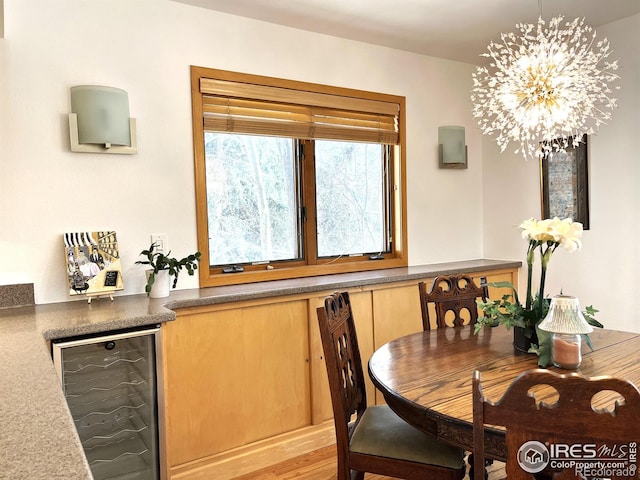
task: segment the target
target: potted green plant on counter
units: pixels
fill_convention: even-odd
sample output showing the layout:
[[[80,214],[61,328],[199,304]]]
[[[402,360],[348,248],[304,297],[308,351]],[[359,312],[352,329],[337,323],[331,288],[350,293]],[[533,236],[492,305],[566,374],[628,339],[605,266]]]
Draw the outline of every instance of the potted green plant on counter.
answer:
[[[180,271],[184,268],[191,277],[198,268],[201,253],[197,252],[179,260],[170,256],[171,250],[165,254],[158,250],[156,244],[152,243],[148,249],[142,250],[140,254],[146,257],[146,260],[140,260],[135,262],[136,264],[147,265],[152,268],[147,270],[147,283],[145,287],[145,291],[147,295],[153,298],[159,298],[168,296],[171,282],[171,277],[173,276],[172,288],[176,287],[178,280]]]
[[[522,352],[537,353],[539,366],[545,367],[550,363],[551,355],[550,334],[537,328],[546,315],[549,308],[550,299],[545,297],[545,286],[548,263],[559,245],[571,252],[581,249],[583,226],[578,222],[573,222],[571,218],[561,219],[557,218],[542,220],[528,219],[519,225],[523,239],[528,241],[527,256],[527,290],[524,304],[522,304],[515,287],[509,282],[498,282],[488,284],[498,288],[510,288],[513,294],[506,294],[496,300],[477,300],[478,305],[483,314],[478,320],[475,326],[476,333],[484,326],[494,326],[503,325],[508,329],[514,326],[514,350]],[[532,276],[537,250],[541,261],[541,272],[538,287],[534,294]],[[589,324],[601,328],[604,326],[593,317],[598,310],[589,305],[582,313]],[[590,348],[592,347],[589,337],[585,334],[585,340]]]

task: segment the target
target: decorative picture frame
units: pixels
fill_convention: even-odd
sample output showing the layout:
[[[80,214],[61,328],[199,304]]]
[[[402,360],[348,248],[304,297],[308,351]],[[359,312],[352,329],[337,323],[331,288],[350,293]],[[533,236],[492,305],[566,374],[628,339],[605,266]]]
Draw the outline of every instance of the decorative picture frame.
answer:
[[[81,232],[65,233],[63,237],[67,271],[68,293],[72,296],[85,294],[89,299],[93,296],[107,295],[112,298],[113,292],[124,289],[116,232],[112,231],[102,231],[98,232]]]
[[[543,156],[540,161],[541,181],[542,219],[557,217],[562,219],[569,217],[583,225],[583,229],[588,230],[589,226],[588,164],[587,149],[588,151],[587,135],[584,135],[579,144],[574,147],[570,137],[564,152],[550,152]]]

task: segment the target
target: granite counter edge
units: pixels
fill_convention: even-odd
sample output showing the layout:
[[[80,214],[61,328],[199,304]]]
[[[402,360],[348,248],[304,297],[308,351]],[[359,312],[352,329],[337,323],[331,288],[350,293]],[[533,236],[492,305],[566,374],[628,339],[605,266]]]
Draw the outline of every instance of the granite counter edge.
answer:
[[[322,277],[324,281],[317,282],[318,277],[311,277],[311,279],[298,279],[296,285],[277,286],[269,288],[269,283],[277,284],[285,282],[264,282],[252,290],[218,294],[207,294],[207,290],[214,290],[219,287],[200,289],[204,293],[198,297],[173,298],[163,306],[173,311],[185,308],[199,307],[259,299],[311,293],[325,291],[394,283],[435,277],[439,275],[448,275],[462,273],[471,273],[522,267],[522,261],[494,261],[494,263],[487,263],[475,265],[464,265],[454,266],[456,262],[449,264],[442,264],[434,265],[435,268],[417,267],[408,267],[381,271],[363,272],[359,274],[327,275]],[[387,273],[392,270],[396,270],[399,272],[391,275]],[[356,278],[339,279],[350,276]],[[440,265],[449,265],[446,267],[437,267]]]
[[[176,317],[176,311],[181,309],[296,295],[386,284],[430,278],[440,275],[498,270],[521,267],[522,262],[482,259],[473,260],[331,275],[248,284],[172,291],[169,298],[152,299],[143,294],[116,296],[113,301],[93,302],[89,305],[78,301],[32,307],[36,320],[36,327],[45,340],[54,340],[62,338],[103,333],[108,331],[128,329],[173,321]],[[30,315],[28,309],[24,316]]]

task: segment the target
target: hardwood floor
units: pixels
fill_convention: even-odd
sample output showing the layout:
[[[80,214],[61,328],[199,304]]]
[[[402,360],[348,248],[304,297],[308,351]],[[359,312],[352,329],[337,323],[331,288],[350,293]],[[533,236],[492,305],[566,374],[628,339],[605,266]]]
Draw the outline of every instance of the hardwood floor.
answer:
[[[273,466],[245,475],[229,480],[336,480],[335,450],[335,446],[330,446]],[[489,474],[488,480],[496,480],[505,478],[504,464],[500,462],[495,462],[487,469]],[[369,474],[365,474],[365,480],[392,480],[392,478],[379,475]]]

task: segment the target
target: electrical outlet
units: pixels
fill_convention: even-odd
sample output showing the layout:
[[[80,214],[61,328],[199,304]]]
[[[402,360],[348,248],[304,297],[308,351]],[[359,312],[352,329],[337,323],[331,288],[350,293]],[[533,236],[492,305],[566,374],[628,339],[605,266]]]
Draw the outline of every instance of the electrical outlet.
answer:
[[[160,253],[167,253],[169,249],[168,248],[168,239],[166,233],[157,233],[155,234],[151,234],[151,242],[156,245],[155,250]]]

